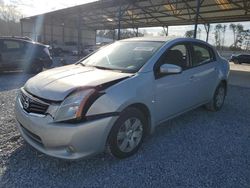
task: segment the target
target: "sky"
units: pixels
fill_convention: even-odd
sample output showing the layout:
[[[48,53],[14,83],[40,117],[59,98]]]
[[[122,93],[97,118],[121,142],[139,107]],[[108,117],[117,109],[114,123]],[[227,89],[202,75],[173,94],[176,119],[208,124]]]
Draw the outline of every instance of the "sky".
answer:
[[[184,26],[173,26],[169,27],[169,35],[182,37],[184,36],[186,31],[195,29],[194,28],[194,25],[188,25]],[[229,28],[230,23],[221,23],[222,25],[226,25],[227,28],[225,34],[225,45],[228,46],[232,45],[233,43],[233,33]],[[215,44],[214,33],[214,29],[216,24],[211,24],[210,29],[209,37],[208,42],[211,44]],[[199,34],[197,34],[197,39],[198,38],[202,40],[206,40],[206,32],[204,26],[205,25],[198,25],[198,27],[201,31],[201,33]],[[162,30],[162,28],[147,28],[147,31],[153,34],[153,35],[157,35],[158,32]],[[250,21],[248,22],[234,22],[234,24],[242,24],[244,27],[244,29],[249,29],[250,31]],[[142,28],[141,30],[143,30]]]
[[[96,1],[98,0],[5,0],[3,1],[7,4],[15,4],[18,8],[23,14],[25,16],[31,16],[44,13],[47,12],[56,10],[72,6],[74,6],[91,2]]]
[[[51,11],[69,7],[87,3],[92,2],[98,0],[5,0],[3,1],[7,4],[15,4],[24,16],[24,17],[29,16],[40,14]],[[169,35],[179,36],[183,37],[184,36],[186,31],[191,30],[195,27],[190,25],[188,26],[173,26],[169,27]],[[229,24],[227,23],[227,27],[225,39],[225,45],[231,45],[233,42],[233,34],[231,30],[229,28]],[[150,35],[154,35],[154,36],[158,35],[159,32],[161,32],[162,28],[142,28],[141,31],[145,29]],[[206,33],[203,25],[199,25],[200,30],[201,28],[201,34],[197,37],[203,40],[205,40],[206,36]],[[209,38],[209,43],[214,44],[214,41],[215,42],[213,33],[214,31],[214,24],[212,24],[211,30]],[[250,21],[248,22],[240,22],[244,27],[246,29],[250,29]]]

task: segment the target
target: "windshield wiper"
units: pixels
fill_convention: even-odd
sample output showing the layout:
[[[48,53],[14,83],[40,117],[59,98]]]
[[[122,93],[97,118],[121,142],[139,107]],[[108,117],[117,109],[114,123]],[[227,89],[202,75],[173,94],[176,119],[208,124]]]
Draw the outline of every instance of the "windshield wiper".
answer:
[[[107,70],[114,70],[114,69],[106,67],[98,66],[92,66],[98,69]]]
[[[87,66],[85,64],[81,62],[77,62],[76,64],[79,64],[83,66]]]
[[[117,69],[106,67],[94,65],[85,65],[84,63],[80,62],[76,63],[78,64],[82,64],[80,65],[87,67],[92,67],[103,70],[110,70],[120,72],[124,72],[122,70],[118,69]]]
[[[121,70],[107,67],[99,66],[94,65],[89,67],[94,67],[98,69],[105,70],[111,70],[115,71],[122,72]]]

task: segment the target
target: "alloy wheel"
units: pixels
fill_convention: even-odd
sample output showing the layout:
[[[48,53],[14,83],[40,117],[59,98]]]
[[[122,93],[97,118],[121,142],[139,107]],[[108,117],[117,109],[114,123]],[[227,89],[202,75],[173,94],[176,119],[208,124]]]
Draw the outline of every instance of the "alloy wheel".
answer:
[[[143,126],[141,121],[137,118],[133,117],[126,120],[120,128],[117,135],[117,144],[119,148],[122,152],[130,152],[137,147],[141,140],[143,135]]]

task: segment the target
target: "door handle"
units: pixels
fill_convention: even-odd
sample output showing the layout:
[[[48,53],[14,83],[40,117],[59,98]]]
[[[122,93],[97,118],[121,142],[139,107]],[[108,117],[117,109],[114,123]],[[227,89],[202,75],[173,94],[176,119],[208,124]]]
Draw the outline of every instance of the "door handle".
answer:
[[[193,82],[194,82],[199,80],[198,76],[193,75],[188,79]]]

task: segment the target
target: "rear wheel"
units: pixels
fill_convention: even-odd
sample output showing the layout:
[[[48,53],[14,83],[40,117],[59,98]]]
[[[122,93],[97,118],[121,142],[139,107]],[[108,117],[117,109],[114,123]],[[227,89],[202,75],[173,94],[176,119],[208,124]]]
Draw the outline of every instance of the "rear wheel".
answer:
[[[206,103],[206,108],[211,111],[219,111],[222,107],[223,106],[226,94],[226,85],[224,83],[220,83],[216,89],[215,93],[214,94],[213,98],[207,105]]]
[[[112,155],[118,158],[125,158],[130,156],[137,152],[137,151],[141,145],[143,140],[145,136],[146,131],[147,121],[145,117],[141,111],[135,108],[131,107],[122,112],[120,116],[114,125],[109,136],[108,143],[108,148]]]

